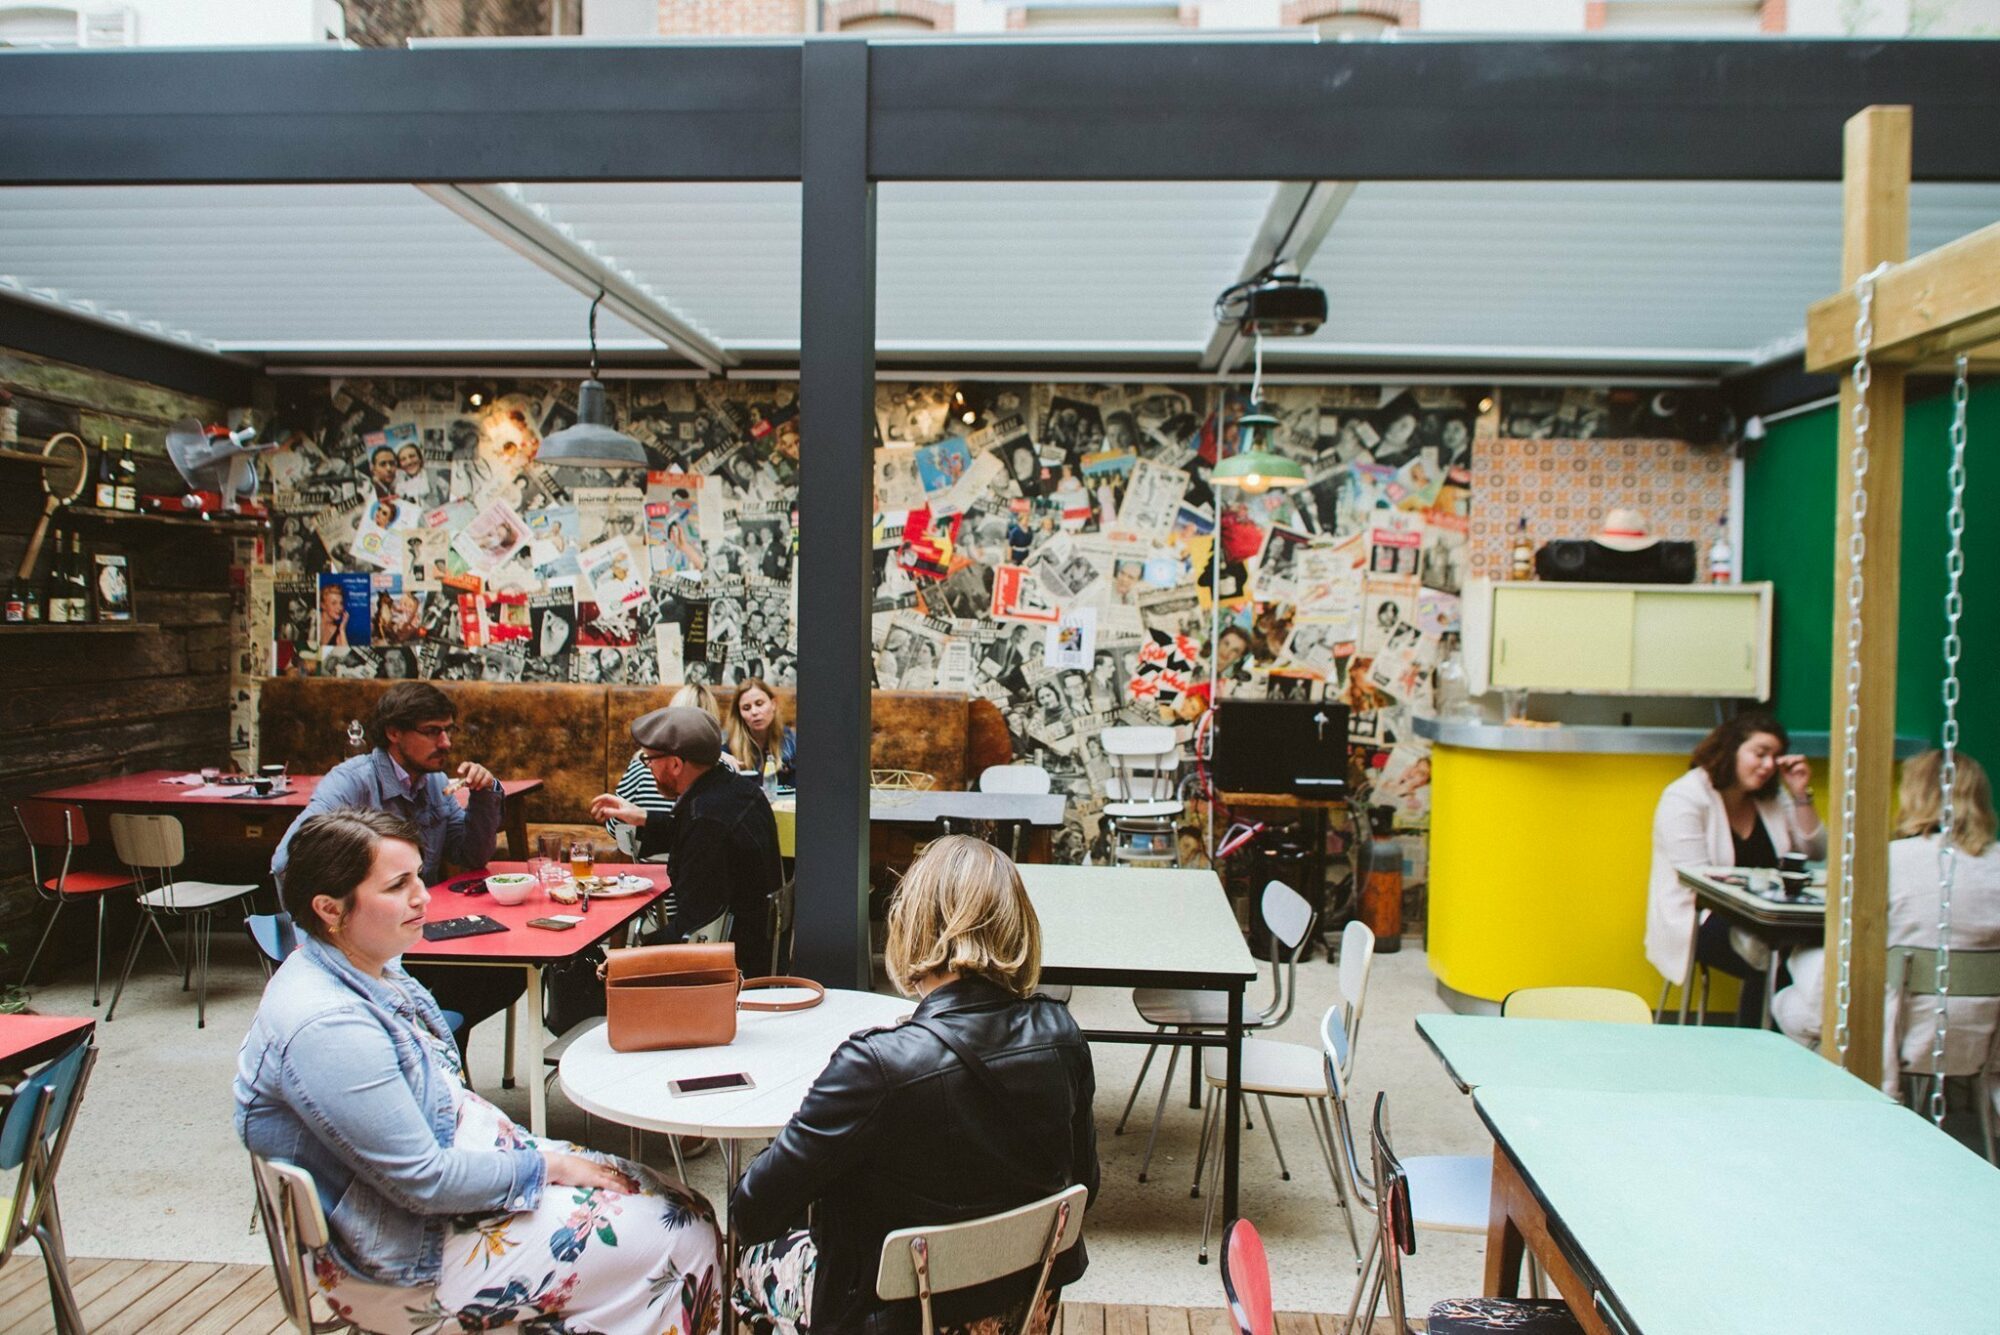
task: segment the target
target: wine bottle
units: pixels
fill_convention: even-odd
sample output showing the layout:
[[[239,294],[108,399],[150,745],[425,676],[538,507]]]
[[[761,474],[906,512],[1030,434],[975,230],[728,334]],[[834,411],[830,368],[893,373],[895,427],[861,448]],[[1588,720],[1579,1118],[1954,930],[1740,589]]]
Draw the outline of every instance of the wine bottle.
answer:
[[[1719,518],[1715,537],[1708,551],[1709,581],[1715,584],[1728,584],[1734,581],[1734,555],[1729,539],[1728,516]]]
[[[124,435],[123,449],[117,464],[116,509],[128,512],[138,512],[136,484],[138,467],[132,451],[132,437],[130,433]]]
[[[97,508],[109,510],[117,507],[117,473],[112,451],[107,437],[101,436],[96,466],[92,502]]]
[[[70,605],[67,585],[66,562],[63,536],[59,530],[54,536],[55,545],[45,583],[45,599],[48,623],[53,624],[66,624],[69,620]]]
[[[1510,577],[1514,580],[1527,580],[1532,577],[1533,569],[1534,550],[1527,533],[1527,519],[1524,515],[1518,519],[1510,554]]]
[[[44,605],[41,591],[31,579],[24,582],[24,605],[26,623],[30,625],[41,625],[44,620]]]
[[[10,584],[4,607],[4,614],[0,614],[0,619],[10,625],[23,625],[26,620],[26,604],[25,591],[22,580],[15,579]]]
[[[80,532],[73,531],[71,535],[71,556],[69,564],[70,614],[69,619],[72,624],[83,624],[95,620],[90,596],[88,562],[82,548]]]

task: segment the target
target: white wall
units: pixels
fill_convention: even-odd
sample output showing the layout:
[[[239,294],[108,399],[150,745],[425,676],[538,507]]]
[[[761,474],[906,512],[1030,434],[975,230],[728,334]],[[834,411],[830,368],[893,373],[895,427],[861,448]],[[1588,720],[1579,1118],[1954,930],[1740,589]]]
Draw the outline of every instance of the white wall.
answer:
[[[1585,0],[1423,0],[1420,12],[1420,28],[1426,32],[1516,32],[1571,33],[1584,31]]]
[[[0,16],[15,8],[60,8],[96,12],[124,9],[133,15],[135,44],[148,47],[297,44],[327,41],[329,32],[337,39],[345,34],[344,12],[335,0],[35,0],[0,0]]]

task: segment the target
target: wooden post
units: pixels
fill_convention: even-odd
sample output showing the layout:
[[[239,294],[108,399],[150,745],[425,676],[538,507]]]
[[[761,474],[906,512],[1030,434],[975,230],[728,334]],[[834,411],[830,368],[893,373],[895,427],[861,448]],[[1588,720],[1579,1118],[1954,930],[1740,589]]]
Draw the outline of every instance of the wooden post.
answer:
[[[1829,801],[1828,938],[1822,1052],[1839,1061],[1835,1040],[1838,1010],[1838,922],[1844,901],[1851,904],[1850,999],[1845,1069],[1872,1084],[1880,1081],[1883,1050],[1887,856],[1893,787],[1905,373],[1901,367],[1874,363],[1868,401],[1870,421],[1860,663],[1858,763],[1854,779],[1854,856],[1852,884],[1841,876],[1842,808],[1846,782],[1841,763],[1849,662],[1847,589],[1852,496],[1855,393],[1851,375],[1844,375],[1840,399],[1838,518],[1834,559],[1832,713],[1832,791]],[[1910,107],[1878,106],[1862,111],[1845,124],[1842,271],[1846,287],[1881,262],[1899,263],[1907,257],[1912,115]]]

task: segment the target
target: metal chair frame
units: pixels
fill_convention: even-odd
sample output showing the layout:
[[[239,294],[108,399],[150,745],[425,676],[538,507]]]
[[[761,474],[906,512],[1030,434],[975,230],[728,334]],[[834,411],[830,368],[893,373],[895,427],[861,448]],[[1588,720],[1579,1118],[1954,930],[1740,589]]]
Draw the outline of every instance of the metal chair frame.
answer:
[[[258,1213],[262,1223],[278,1292],[288,1320],[303,1335],[328,1335],[353,1328],[343,1319],[316,1320],[312,1311],[314,1253],[327,1245],[330,1234],[314,1180],[306,1171],[291,1164],[251,1154]]]
[[[1120,726],[1104,729],[1098,741],[1118,773],[1107,781],[1102,815],[1109,827],[1112,861],[1117,865],[1178,866],[1177,819],[1185,807],[1179,796],[1180,743],[1172,728],[1164,726]],[[1151,851],[1140,852],[1128,841],[1142,835]]]
[[[175,957],[160,919],[163,914],[182,918],[186,961],[182,964],[183,990],[196,989],[198,1028],[205,1028],[205,1005],[214,912],[224,904],[245,902],[255,891],[255,885],[230,885],[178,879],[174,874],[186,859],[182,824],[174,816],[115,814],[109,819],[114,844],[133,877],[140,914],[105,1021],[110,1022],[141,950],[149,926],[157,933],[171,960]],[[209,891],[229,891],[234,893],[214,895],[183,905],[176,901],[181,890],[200,895]],[[162,895],[160,904],[148,904],[148,896]]]
[[[107,895],[121,886],[75,891],[65,889],[77,848],[88,846],[90,841],[87,821],[80,805],[30,798],[14,805],[14,814],[28,848],[31,880],[37,896],[53,904],[51,915],[24,970],[21,985],[28,986],[40,957],[51,936],[61,913],[71,899],[92,896],[97,900],[95,967],[93,977],[92,1006],[101,1004]],[[55,842],[37,837],[43,818],[34,814],[38,808],[53,808],[60,813],[63,830],[61,860],[52,879],[42,875],[42,848],[56,849]],[[53,890],[44,883],[48,878],[56,882]],[[40,833],[52,833],[44,825]]]
[[[1030,1263],[1038,1265],[1037,1278],[1017,1335],[1030,1335],[1056,1257],[1080,1241],[1087,1188],[1078,1185],[1016,1209],[950,1225],[908,1228],[891,1232],[883,1240],[876,1283],[877,1297],[887,1302],[916,1298],[920,1305],[923,1335],[937,1335],[932,1303],[935,1294],[972,1287],[1024,1271]],[[1029,1229],[1045,1216],[1049,1221],[1039,1246],[1032,1254],[1021,1247]],[[934,1273],[933,1250],[943,1251],[946,1265],[942,1280]]]

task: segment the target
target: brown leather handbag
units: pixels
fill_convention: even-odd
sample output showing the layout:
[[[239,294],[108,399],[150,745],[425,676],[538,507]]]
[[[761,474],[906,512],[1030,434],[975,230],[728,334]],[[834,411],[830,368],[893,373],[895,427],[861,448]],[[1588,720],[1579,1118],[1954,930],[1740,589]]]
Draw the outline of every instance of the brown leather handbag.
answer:
[[[734,944],[725,942],[667,945],[607,951],[606,991],[608,1042],[616,1052],[633,1052],[728,1045],[735,1038],[738,1009],[779,1012],[809,1009],[823,1000],[823,988],[812,980],[788,977],[765,977],[745,981],[736,965]],[[738,997],[743,992],[777,987],[803,988],[813,992],[811,998],[794,1002],[759,1002]]]

